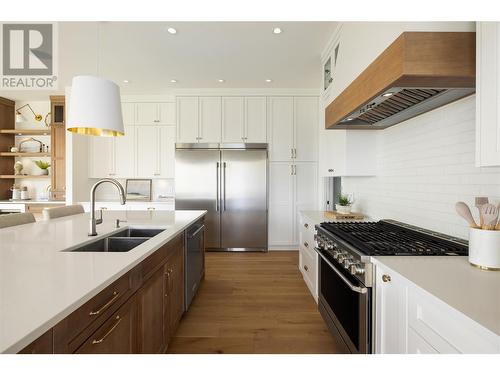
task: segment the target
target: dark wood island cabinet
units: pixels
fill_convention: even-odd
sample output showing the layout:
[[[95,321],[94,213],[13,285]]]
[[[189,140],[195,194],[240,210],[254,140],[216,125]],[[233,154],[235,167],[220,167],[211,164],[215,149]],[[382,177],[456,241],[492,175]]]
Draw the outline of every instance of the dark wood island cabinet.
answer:
[[[181,233],[157,250],[138,265],[117,280],[18,353],[25,354],[35,353],[116,354],[153,353],[165,353],[170,340],[178,326],[184,311],[184,290],[185,276],[184,233]]]

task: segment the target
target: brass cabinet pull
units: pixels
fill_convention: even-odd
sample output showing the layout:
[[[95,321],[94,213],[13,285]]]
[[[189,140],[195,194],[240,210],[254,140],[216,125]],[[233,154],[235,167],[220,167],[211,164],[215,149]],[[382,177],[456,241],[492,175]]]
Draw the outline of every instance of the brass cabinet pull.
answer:
[[[306,228],[308,228],[309,227],[308,223],[305,223],[304,226]]]
[[[382,281],[385,282],[390,282],[391,280],[391,276],[389,275],[384,274],[383,276],[382,274]]]
[[[116,328],[120,323],[122,319],[121,319],[119,315],[117,315],[115,319],[117,320],[117,321],[102,338],[98,340],[96,339],[95,338],[92,342],[92,345],[99,344],[103,342]]]
[[[167,297],[169,296],[170,285],[170,281],[171,269],[168,269],[165,273],[166,279],[165,292],[164,296]]]
[[[303,268],[306,270],[304,271],[308,271],[308,269],[307,265],[303,265],[305,266]]]
[[[310,245],[306,242],[304,242],[304,245],[307,249],[309,246]]]
[[[97,310],[96,311],[92,311],[88,314],[91,316],[97,315],[104,311],[105,310],[112,304],[113,304],[118,297],[119,297],[120,293],[115,291],[114,293],[113,291],[113,296],[110,300]]]
[[[151,210],[149,211],[155,210],[155,207],[148,207],[147,210]]]

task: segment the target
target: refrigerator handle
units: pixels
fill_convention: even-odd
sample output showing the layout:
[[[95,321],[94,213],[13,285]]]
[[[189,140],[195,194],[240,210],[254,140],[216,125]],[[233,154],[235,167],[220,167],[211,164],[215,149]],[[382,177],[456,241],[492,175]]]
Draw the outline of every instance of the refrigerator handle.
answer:
[[[219,174],[220,164],[218,161],[216,164],[216,212],[219,211],[219,195],[220,197],[219,188],[220,183]]]
[[[226,162],[223,162],[223,203],[222,210],[225,211],[226,209]]]

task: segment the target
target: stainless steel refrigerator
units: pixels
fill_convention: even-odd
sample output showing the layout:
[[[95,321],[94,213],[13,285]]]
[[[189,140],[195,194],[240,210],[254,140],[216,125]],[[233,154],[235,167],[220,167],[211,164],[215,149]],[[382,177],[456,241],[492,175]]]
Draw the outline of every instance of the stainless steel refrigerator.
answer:
[[[267,251],[268,193],[268,161],[267,144],[176,144],[175,159],[175,208],[179,210],[188,209],[207,210],[206,221],[206,237],[205,244],[208,251]]]

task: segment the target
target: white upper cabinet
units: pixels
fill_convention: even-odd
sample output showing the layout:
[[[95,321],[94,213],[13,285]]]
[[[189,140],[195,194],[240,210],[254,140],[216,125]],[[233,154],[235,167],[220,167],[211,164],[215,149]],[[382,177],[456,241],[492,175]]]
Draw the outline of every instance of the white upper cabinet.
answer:
[[[177,142],[182,143],[217,143],[221,142],[222,110],[221,97],[214,97],[177,97]]]
[[[269,97],[269,115],[270,151],[270,161],[288,161],[292,160],[303,161],[317,161],[317,147],[319,106],[317,97]]]
[[[480,167],[485,166],[500,166],[500,51],[500,23],[496,22],[478,22],[476,32],[476,166]]]
[[[222,97],[222,142],[227,143],[266,143],[267,139],[267,134],[266,97]]]
[[[122,109],[123,123],[126,125],[134,125],[135,123],[135,103],[122,103]]]
[[[378,137],[378,131],[356,130],[329,130],[321,129],[320,134],[319,171],[320,177],[345,176],[372,176],[376,174],[376,156]]]
[[[294,158],[298,161],[317,161],[318,126],[319,116],[319,103],[317,97],[294,97],[294,143],[295,147],[294,154]]]
[[[245,141],[245,99],[242,97],[222,97],[222,142],[227,143],[240,143]]]
[[[154,125],[159,122],[158,115],[158,103],[136,103],[136,124],[141,125]]]
[[[199,126],[199,142],[206,143],[217,143],[221,142],[221,130],[222,118],[221,97],[199,97],[199,117],[200,121]]]
[[[114,139],[114,172],[116,176],[123,177],[134,177],[135,175],[136,160],[135,149],[135,126],[125,125],[125,135]]]
[[[269,157],[271,161],[288,161],[293,159],[294,134],[293,133],[294,108],[293,97],[269,97],[269,109],[268,113],[269,121],[269,135],[270,147]]]
[[[175,114],[176,112],[175,103],[173,102],[164,102],[162,103],[158,103],[158,115],[159,125],[164,125],[175,126],[176,124],[176,118]]]
[[[135,103],[135,124],[140,125],[175,125],[175,104],[172,102],[164,102],[160,103]]]
[[[177,97],[177,142],[182,143],[195,143],[199,141],[199,101],[198,97]]]
[[[254,143],[267,143],[267,105],[265,97],[245,97],[245,142]]]

